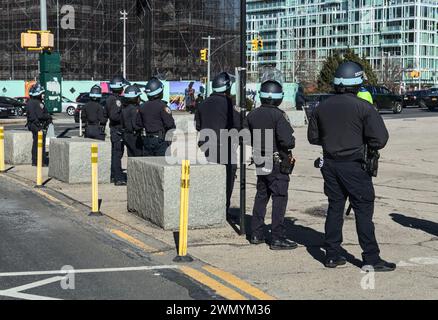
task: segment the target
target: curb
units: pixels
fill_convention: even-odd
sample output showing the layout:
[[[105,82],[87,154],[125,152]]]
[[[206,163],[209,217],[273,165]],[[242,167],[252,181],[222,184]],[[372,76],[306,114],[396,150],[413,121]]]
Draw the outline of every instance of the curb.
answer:
[[[27,119],[0,119],[0,125],[6,125],[21,124],[25,124],[27,123]]]

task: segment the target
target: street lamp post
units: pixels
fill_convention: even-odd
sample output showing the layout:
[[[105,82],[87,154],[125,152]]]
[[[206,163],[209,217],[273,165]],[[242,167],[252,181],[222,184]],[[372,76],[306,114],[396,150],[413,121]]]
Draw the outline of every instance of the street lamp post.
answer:
[[[208,67],[206,68],[208,69],[207,74],[206,95],[204,96],[208,97],[209,93],[209,89],[211,76],[211,55],[212,57],[211,48],[211,41],[217,39],[210,36],[207,37],[203,37],[202,39],[208,41],[207,58],[208,61],[207,62]]]
[[[247,49],[246,18],[246,0],[241,0],[241,11],[240,24],[241,46],[240,58],[241,62],[240,91],[240,114],[241,126],[243,127],[244,122],[246,115],[246,78],[247,58],[246,53]],[[242,137],[240,139],[240,201],[240,235],[246,235],[245,217],[246,215],[246,174],[245,151],[245,145]]]
[[[122,11],[119,13],[123,16],[119,19],[122,20],[123,20],[123,76],[126,80],[127,77],[126,66],[126,58],[127,60],[126,53],[126,21],[128,20],[127,15],[128,17],[128,14],[125,9],[124,11]]]
[[[40,0],[40,13],[41,27],[41,31],[47,31],[47,5],[46,0]]]

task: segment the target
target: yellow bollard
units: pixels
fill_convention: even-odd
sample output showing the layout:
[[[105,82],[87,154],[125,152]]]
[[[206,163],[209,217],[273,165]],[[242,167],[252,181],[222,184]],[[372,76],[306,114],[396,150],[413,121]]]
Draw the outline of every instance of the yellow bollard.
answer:
[[[37,154],[37,175],[36,188],[42,188],[43,186],[42,176],[43,156],[43,132],[39,130],[38,135]]]
[[[179,245],[178,256],[174,260],[174,262],[191,262],[194,260],[187,254],[188,240],[188,222],[189,200],[190,174],[190,161],[184,160],[182,165],[181,178],[181,183],[180,206],[180,222],[179,241]]]
[[[102,214],[99,210],[98,185],[98,145],[96,144],[92,144],[91,148],[91,152],[92,184],[92,210],[90,214],[90,216],[102,216]]]
[[[4,152],[5,154],[4,141],[4,127],[0,127],[0,173],[4,173],[5,171],[5,157]]]

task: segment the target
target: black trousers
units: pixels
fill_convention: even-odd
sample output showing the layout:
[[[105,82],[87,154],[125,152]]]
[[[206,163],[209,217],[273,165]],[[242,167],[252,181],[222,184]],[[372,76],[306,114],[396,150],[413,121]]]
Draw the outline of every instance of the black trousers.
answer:
[[[372,264],[378,261],[380,252],[375,235],[375,227],[373,221],[375,193],[372,179],[362,167],[361,162],[341,162],[325,159],[324,166],[321,170],[325,181],[324,189],[329,201],[329,205],[325,228],[325,243],[327,256],[332,257],[341,253],[341,245],[343,240],[342,231],[344,219],[344,212],[347,198],[349,198],[355,214],[356,226],[360,245],[363,251],[362,257],[364,262]]]
[[[111,179],[113,179],[117,182],[118,181],[123,181],[124,179],[121,161],[123,157],[124,151],[124,144],[119,129],[112,127],[110,129],[111,143],[112,147],[111,154]]]
[[[143,141],[144,143],[144,156],[147,157],[164,157],[168,148],[170,144],[168,142],[161,138],[157,136],[146,136]]]
[[[41,129],[35,125],[31,125],[29,129],[32,133],[33,138],[32,151],[32,165],[37,165],[37,161],[38,143],[38,133]],[[48,163],[47,159],[46,150],[46,133],[47,132],[43,131],[43,164],[47,164]]]
[[[87,125],[86,129],[85,130],[85,137],[91,139],[95,139],[104,141],[105,139],[105,135],[101,130],[100,126],[98,125]]]
[[[257,180],[257,192],[254,205],[252,221],[252,236],[263,237],[265,223],[264,222],[266,214],[268,201],[272,198],[272,241],[283,239],[285,230],[284,221],[288,200],[288,193],[290,178],[289,176],[281,173],[278,165],[274,165],[272,173],[268,175],[258,175]]]
[[[141,137],[133,133],[124,133],[124,136],[123,136],[126,147],[127,147],[128,157],[141,157],[143,154],[143,145]]]

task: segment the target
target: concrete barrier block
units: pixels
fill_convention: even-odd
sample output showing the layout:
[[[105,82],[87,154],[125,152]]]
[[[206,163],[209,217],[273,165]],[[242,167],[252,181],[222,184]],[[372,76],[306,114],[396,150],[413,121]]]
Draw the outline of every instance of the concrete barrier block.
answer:
[[[303,127],[307,125],[307,119],[306,114],[304,110],[291,110],[289,111],[285,111],[289,118],[293,127]]]
[[[165,158],[129,158],[128,163],[128,210],[166,230],[178,230],[180,217],[180,191],[181,165],[175,165],[167,164]],[[194,229],[222,226],[226,223],[226,173],[225,166],[219,165],[192,165],[190,177],[189,212],[189,228]]]
[[[174,117],[177,130],[181,131],[185,133],[192,133],[196,132],[195,122],[195,118],[193,114],[192,114],[186,113],[188,114],[175,114]]]
[[[50,143],[50,148],[49,155],[50,159],[49,166],[49,176],[56,179],[69,184],[87,183],[91,183],[91,145],[95,142],[98,146],[99,161],[98,165],[99,183],[109,183],[110,179],[111,143],[97,140],[77,138],[71,139],[52,139]]]
[[[31,154],[33,138],[31,132],[23,130],[5,130],[5,163],[13,165],[24,165],[32,163],[32,154]]]

